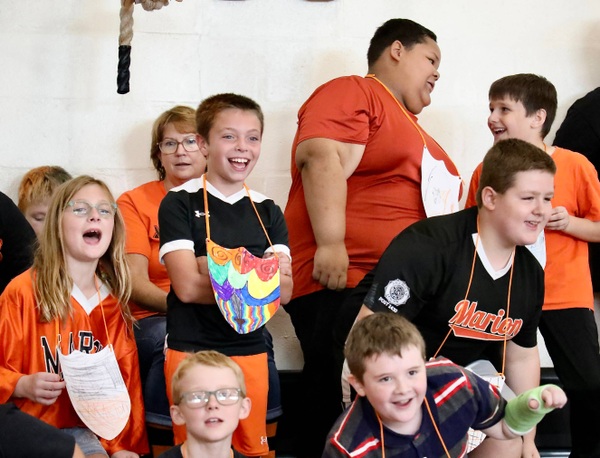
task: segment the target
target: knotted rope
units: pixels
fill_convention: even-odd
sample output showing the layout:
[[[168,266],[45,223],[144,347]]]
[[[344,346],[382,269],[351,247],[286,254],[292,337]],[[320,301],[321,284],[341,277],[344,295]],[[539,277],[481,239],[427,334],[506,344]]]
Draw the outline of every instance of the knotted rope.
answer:
[[[131,61],[131,43],[133,36],[133,22],[134,0],[121,0],[120,19],[119,50],[119,55],[117,81],[117,92],[120,94],[125,94],[129,92],[129,85],[130,73],[129,69]],[[169,0],[135,0],[135,3],[141,4],[144,10],[149,11],[157,10],[169,4]],[[176,0],[180,2],[183,0]]]

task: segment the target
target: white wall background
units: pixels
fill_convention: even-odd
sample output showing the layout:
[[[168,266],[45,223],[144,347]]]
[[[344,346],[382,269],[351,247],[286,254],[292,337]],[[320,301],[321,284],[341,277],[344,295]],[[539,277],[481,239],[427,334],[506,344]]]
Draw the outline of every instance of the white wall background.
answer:
[[[420,122],[453,158],[466,182],[493,140],[486,127],[488,87],[493,80],[510,73],[529,72],[544,75],[558,87],[559,111],[550,140],[572,102],[600,84],[600,2],[596,0],[508,0],[498,3],[469,0],[244,0],[183,0],[151,13],[135,6],[130,91],[124,96],[116,93],[120,0],[63,0],[56,2],[33,0],[0,0],[0,188],[15,200],[19,179],[31,167],[53,164],[63,166],[73,174],[89,173],[107,181],[116,195],[156,177],[149,161],[150,127],[156,115],[178,103],[196,107],[202,99],[217,92],[238,92],[256,99],[265,111],[266,125],[262,156],[249,182],[252,187],[271,196],[284,207],[290,182],[289,159],[298,108],[317,86],[334,77],[349,74],[365,74],[367,45],[376,28],[391,17],[411,18],[436,32],[442,52],[441,78],[433,94],[433,102],[420,116]],[[277,362],[281,369],[301,368],[302,356],[287,315],[282,311],[268,324],[276,339]]]

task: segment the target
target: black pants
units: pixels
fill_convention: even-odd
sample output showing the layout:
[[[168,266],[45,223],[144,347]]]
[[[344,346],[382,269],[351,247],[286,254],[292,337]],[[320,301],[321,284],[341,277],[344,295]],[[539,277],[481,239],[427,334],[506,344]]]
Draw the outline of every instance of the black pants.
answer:
[[[572,450],[570,458],[583,458],[600,457],[600,431],[596,420],[600,411],[600,350],[598,342],[598,332],[593,311],[583,308],[542,312],[539,328],[555,369],[570,402],[570,419]]]
[[[334,368],[333,341],[333,331],[339,310],[349,290],[338,291],[322,290],[292,300],[284,307],[290,317],[301,346],[304,358],[304,364],[302,374],[302,390],[300,396],[301,413],[295,422],[294,429],[297,434],[295,445],[296,453],[299,458],[321,458],[327,434],[342,411],[340,376]]]

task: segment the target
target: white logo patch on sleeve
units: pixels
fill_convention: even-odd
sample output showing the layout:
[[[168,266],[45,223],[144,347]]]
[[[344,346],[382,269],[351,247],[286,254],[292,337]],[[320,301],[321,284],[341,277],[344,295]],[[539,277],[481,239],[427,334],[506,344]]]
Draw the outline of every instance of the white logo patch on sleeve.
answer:
[[[391,304],[395,306],[403,305],[407,302],[410,297],[410,290],[408,286],[405,281],[399,279],[395,279],[388,282],[384,289],[384,296],[387,301]]]

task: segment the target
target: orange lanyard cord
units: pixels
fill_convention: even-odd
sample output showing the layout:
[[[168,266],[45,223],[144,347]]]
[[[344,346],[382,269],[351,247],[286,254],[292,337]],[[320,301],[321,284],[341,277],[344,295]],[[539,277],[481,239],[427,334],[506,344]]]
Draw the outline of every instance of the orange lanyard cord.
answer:
[[[431,420],[438,437],[446,454],[448,458],[451,458],[451,456],[444,441],[437,425],[435,421],[431,410],[428,401],[426,397],[425,396],[424,401],[424,402]]]
[[[98,298],[99,304],[101,311],[106,334],[109,346],[112,347],[112,344],[106,321],[105,314],[103,307],[103,302],[101,298],[100,291],[98,284],[98,280],[96,275],[94,275],[94,280]]]
[[[431,411],[427,398],[425,396],[424,402],[431,420],[435,431],[437,435],[448,458],[451,458],[450,454],[444,441]],[[379,424],[380,434],[380,438],[382,453],[382,458],[385,458],[385,442],[384,437],[383,424],[379,415],[375,410],[375,414]]]
[[[97,294],[98,297],[98,301],[101,311],[106,334],[109,346],[112,346],[112,344],[106,321],[105,314],[103,307],[103,302],[100,293],[97,276],[94,274],[94,281]],[[58,316],[56,319],[56,327],[55,325],[56,333],[56,348],[62,353],[60,349],[60,345],[61,341],[60,336],[60,327],[59,323],[60,319]]]
[[[477,221],[477,235],[475,243],[474,253],[468,285],[465,295],[464,300],[466,303],[473,279],[479,241],[479,218]],[[515,249],[513,249],[510,261],[510,272],[508,289],[507,300],[506,315],[505,319],[507,320],[510,315],[510,305],[514,267]],[[506,360],[507,342],[507,329],[504,329],[502,366],[500,375],[504,376]],[[433,358],[437,356],[452,332],[451,327],[441,343],[434,355]]]
[[[426,142],[425,138],[421,129],[418,125],[413,119],[407,112],[405,108],[398,100],[393,94],[387,86],[373,74],[369,74],[365,76],[372,79],[376,81],[390,94],[405,116],[418,132],[422,139],[424,145],[426,148]]]
[[[206,228],[207,240],[210,240],[209,210],[208,209],[208,197],[206,176],[203,174],[203,192],[204,204],[205,222]],[[243,185],[245,189],[251,204],[257,217],[263,231],[270,246],[273,251],[273,254],[278,257],[276,253],[270,238],[262,220],[254,203],[251,196],[250,191],[245,182]]]

